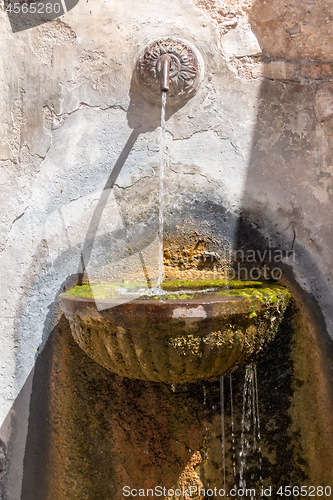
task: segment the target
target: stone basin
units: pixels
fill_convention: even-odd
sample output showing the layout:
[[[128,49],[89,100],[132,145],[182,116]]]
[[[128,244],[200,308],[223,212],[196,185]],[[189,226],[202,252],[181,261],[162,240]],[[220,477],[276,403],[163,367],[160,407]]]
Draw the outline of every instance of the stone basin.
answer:
[[[144,296],[107,309],[98,310],[89,285],[78,286],[60,295],[59,300],[61,309],[69,321],[73,337],[80,347],[95,361],[110,371],[124,377],[161,382],[191,382],[204,379],[213,379],[224,374],[254,357],[274,336],[290,298],[288,290],[276,284],[257,282],[231,282],[210,281],[205,283],[192,281],[190,291],[189,284],[180,282],[162,285],[167,289],[166,295]]]

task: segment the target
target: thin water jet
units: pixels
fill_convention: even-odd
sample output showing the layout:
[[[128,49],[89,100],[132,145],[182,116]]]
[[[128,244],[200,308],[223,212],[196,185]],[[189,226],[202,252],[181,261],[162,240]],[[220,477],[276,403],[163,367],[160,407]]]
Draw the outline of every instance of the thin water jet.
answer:
[[[232,460],[233,476],[235,482],[236,480],[236,457],[235,436],[235,430],[234,419],[233,398],[232,376],[231,372],[229,375],[230,395],[230,409],[231,425],[232,447]]]
[[[254,374],[254,388],[255,392],[256,410],[257,435],[258,446],[259,458],[259,464],[260,482],[261,486],[263,485],[262,468],[262,462],[261,441],[260,419],[259,408],[259,402],[258,383],[257,364],[255,363],[253,364],[254,368],[253,372]]]
[[[167,96],[167,92],[162,92],[161,122],[161,149],[160,170],[159,193],[159,245],[158,268],[158,288],[161,290],[164,277],[163,254],[163,240],[164,218],[164,184],[165,164],[165,160],[166,156],[165,151],[166,126],[165,113]]]
[[[226,488],[226,473],[225,452],[225,415],[224,394],[224,378],[223,374],[220,378],[220,394],[221,416],[221,437],[222,455],[222,459],[223,481],[223,485],[224,491]]]
[[[256,461],[258,456],[259,466],[259,476],[260,485],[262,485],[262,473],[261,466],[262,462],[261,449],[261,440],[259,418],[259,405],[258,398],[257,377],[256,364],[252,363],[246,367],[246,370],[243,391],[243,405],[242,412],[241,435],[241,448],[240,461],[239,484],[240,489],[246,490],[249,472],[251,483],[256,479],[253,474],[253,461]]]

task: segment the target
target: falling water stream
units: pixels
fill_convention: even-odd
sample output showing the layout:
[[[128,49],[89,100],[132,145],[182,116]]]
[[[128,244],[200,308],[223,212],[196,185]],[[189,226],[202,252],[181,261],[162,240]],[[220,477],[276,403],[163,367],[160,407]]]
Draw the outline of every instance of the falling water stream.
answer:
[[[166,99],[167,93],[162,91],[161,125],[161,146],[160,169],[159,196],[159,243],[158,266],[158,287],[160,290],[162,284],[164,275],[163,262],[163,235],[164,213],[164,183],[165,161],[165,144],[166,128],[165,115]]]
[[[252,396],[251,392],[252,387],[251,374],[251,370],[250,366],[247,366],[245,375],[245,379],[243,391],[243,406],[242,417],[241,440],[241,451],[240,472],[240,476],[239,485],[241,489],[246,489],[246,481],[244,475],[247,468],[247,457],[250,450],[249,433],[251,425],[252,409]]]
[[[257,373],[257,367],[255,363],[254,365],[254,371],[253,369],[254,377],[254,388],[255,392],[256,412],[256,417],[257,439],[257,446],[259,454],[259,462],[260,478],[261,486],[263,482],[262,475],[262,464],[261,443],[261,436],[260,425],[259,404],[258,386]]]
[[[259,405],[258,398],[257,372],[255,363],[247,366],[246,371],[243,392],[242,428],[241,431],[241,453],[239,485],[241,489],[246,489],[246,474],[252,466],[251,459],[257,452],[259,455],[259,461],[260,481],[262,484],[261,469],[261,456],[260,433]]]
[[[234,419],[233,398],[233,394],[232,379],[232,375],[230,372],[229,376],[230,394],[230,411],[231,423],[232,443],[232,459],[233,471],[233,475],[234,481],[236,478],[236,457],[235,436],[235,428]]]
[[[203,387],[203,402],[204,406],[205,414],[207,413],[207,406],[206,408],[207,400],[207,390],[205,384]],[[208,448],[207,443],[206,441],[205,453],[205,459],[208,460]],[[208,440],[208,428],[207,423],[205,427],[205,432],[206,440],[207,442]]]
[[[221,437],[222,455],[222,459],[223,481],[223,485],[224,491],[226,488],[226,477],[225,456],[225,418],[224,397],[224,378],[223,374],[220,378],[220,392],[221,414]]]
[[[248,461],[251,454],[257,451],[259,452],[259,459],[260,481],[262,482],[261,472],[262,464],[260,444],[260,424],[259,413],[258,390],[256,364],[247,365],[243,390],[243,408],[242,412],[240,454],[239,477],[239,487],[246,490],[246,475],[249,465]],[[159,222],[158,239],[159,243],[158,254],[158,288],[162,293],[162,284],[164,276],[163,257],[163,236],[164,214],[164,180],[166,157],[165,145],[166,141],[166,128],[165,113],[167,92],[162,92],[161,123],[161,137],[160,142],[161,146],[159,188]],[[226,490],[226,480],[225,415],[225,399],[224,376],[220,376],[220,383],[221,423],[221,435],[223,486]],[[230,393],[230,415],[232,442],[232,464],[234,481],[236,481],[236,450],[234,420],[233,402],[232,377],[230,373],[229,377]],[[206,405],[206,390],[204,387],[204,405]],[[206,460],[208,454],[206,450]]]
[[[257,372],[255,363],[246,367],[245,378],[243,388],[243,395],[242,412],[240,434],[240,442],[236,444],[232,375],[229,373],[229,406],[227,403],[226,391],[228,391],[228,386],[225,375],[220,377],[220,397],[221,419],[221,442],[222,464],[222,477],[223,487],[226,492],[226,467],[228,448],[226,445],[228,434],[228,428],[231,433],[231,456],[228,462],[232,467],[232,486],[236,489],[237,475],[238,471],[239,485],[239,490],[246,490],[247,486],[247,481],[259,480],[262,487],[262,467],[261,444],[258,391]],[[240,459],[238,464],[236,460],[236,450],[238,450]],[[225,413],[228,406],[230,410],[230,415]],[[203,403],[206,404],[206,397]],[[230,421],[230,425],[226,422]]]

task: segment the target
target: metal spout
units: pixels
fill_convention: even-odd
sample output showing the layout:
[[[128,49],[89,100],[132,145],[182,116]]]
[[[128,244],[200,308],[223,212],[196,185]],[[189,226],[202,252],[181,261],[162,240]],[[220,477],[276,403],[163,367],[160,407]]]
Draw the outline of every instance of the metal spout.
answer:
[[[168,54],[164,54],[159,58],[158,63],[158,70],[160,78],[160,87],[162,92],[167,92],[169,89],[169,85],[170,69],[172,60],[170,55]]]

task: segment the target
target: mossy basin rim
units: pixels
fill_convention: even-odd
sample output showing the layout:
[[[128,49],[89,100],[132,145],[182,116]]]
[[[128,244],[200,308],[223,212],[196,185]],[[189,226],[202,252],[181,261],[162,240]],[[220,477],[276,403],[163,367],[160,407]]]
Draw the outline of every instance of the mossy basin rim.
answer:
[[[129,296],[129,300],[136,301],[147,301],[151,302],[162,301],[191,302],[210,297],[218,299],[239,298],[256,299],[261,303],[268,303],[273,304],[282,300],[290,301],[290,294],[287,289],[276,282],[266,281],[219,280],[173,280],[163,282],[161,293],[158,288],[147,289],[144,283],[134,282],[108,283],[91,283],[74,286],[67,291],[61,296],[87,300],[96,300],[101,301],[116,300],[117,298]]]
[[[89,356],[108,370],[121,376],[158,382],[189,382],[221,376],[255,355],[274,337],[291,295],[287,289],[275,283],[216,280],[184,281],[175,280],[163,283],[164,294],[155,296],[144,296],[118,304],[111,292],[119,286],[125,287],[126,283],[116,284],[81,285],[72,288],[59,296],[60,306],[69,321],[74,339]]]

